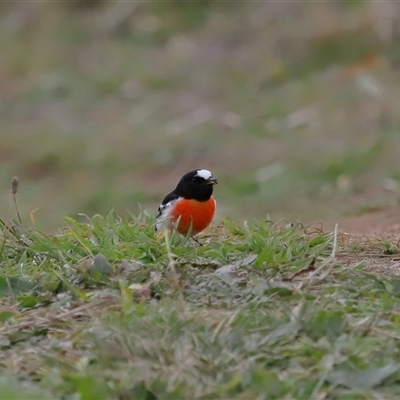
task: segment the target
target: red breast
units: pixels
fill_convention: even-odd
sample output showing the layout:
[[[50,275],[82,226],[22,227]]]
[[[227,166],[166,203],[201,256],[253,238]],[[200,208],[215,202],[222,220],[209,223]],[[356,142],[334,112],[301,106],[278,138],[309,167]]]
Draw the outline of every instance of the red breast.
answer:
[[[171,229],[178,220],[177,230],[180,234],[185,235],[191,230],[191,235],[195,235],[207,228],[213,219],[216,207],[216,200],[211,196],[209,200],[200,202],[192,199],[188,200],[183,198],[179,199],[173,206],[169,214],[169,224]]]

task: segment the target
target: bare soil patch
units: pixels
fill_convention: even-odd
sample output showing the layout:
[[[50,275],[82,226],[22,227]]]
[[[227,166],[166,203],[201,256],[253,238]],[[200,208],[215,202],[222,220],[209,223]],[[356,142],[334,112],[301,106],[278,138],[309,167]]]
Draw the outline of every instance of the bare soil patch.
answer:
[[[399,252],[400,242],[400,206],[395,206],[390,208],[366,213],[361,215],[345,217],[335,222],[330,221],[324,224],[324,229],[328,230],[333,229],[336,222],[338,223],[339,241],[339,250],[337,254],[337,259],[340,264],[346,265],[350,268],[354,268],[362,264],[366,264],[363,269],[368,272],[381,275],[400,275],[400,256]]]
[[[353,216],[345,218],[339,222],[339,231],[354,234],[370,236],[378,236],[384,238],[391,239],[400,237],[400,206],[396,206],[388,209],[374,211],[357,216]]]

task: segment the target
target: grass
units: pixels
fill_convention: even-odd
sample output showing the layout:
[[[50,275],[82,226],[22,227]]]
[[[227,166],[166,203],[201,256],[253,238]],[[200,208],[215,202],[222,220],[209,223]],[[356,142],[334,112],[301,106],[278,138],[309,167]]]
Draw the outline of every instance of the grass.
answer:
[[[400,390],[400,283],[395,274],[399,247],[397,239],[343,238],[336,232],[325,232],[317,226],[276,222],[280,215],[296,221],[298,215],[313,221],[324,215],[385,204],[392,198],[397,202],[398,190],[387,192],[382,183],[388,178],[398,183],[399,125],[398,36],[381,41],[368,2],[355,4],[328,2],[317,4],[239,3],[227,8],[220,2],[205,2],[183,7],[168,2],[129,4],[100,2],[86,6],[9,4],[0,6],[0,40],[5,58],[0,73],[4,88],[0,93],[1,179],[5,188],[11,177],[18,174],[21,183],[16,222],[11,222],[8,206],[0,209],[0,375],[0,399],[116,399],[120,400],[249,399],[398,399]],[[151,214],[134,210],[155,210],[162,197],[185,171],[199,167],[210,168],[220,181],[216,195],[221,214],[256,219],[240,222],[220,217],[221,223],[200,238],[202,246],[177,234],[156,236]]]
[[[174,233],[169,237],[155,235],[151,218],[145,214],[124,219],[112,212],[104,217],[97,215],[83,223],[66,217],[64,228],[54,235],[46,235],[36,227],[2,224],[1,255],[0,362],[0,399],[20,398],[107,399],[319,399],[324,398],[345,399],[396,398],[400,392],[400,356],[397,343],[400,332],[400,286],[397,278],[373,276],[365,270],[366,263],[340,262],[342,256],[352,257],[367,252],[368,244],[357,250],[344,244],[336,233],[325,233],[313,226],[274,223],[268,218],[242,223],[226,220],[199,239],[202,245]],[[374,252],[385,257],[388,246],[394,251],[396,245],[385,241],[374,245]]]
[[[385,190],[385,180],[390,179],[395,183],[399,181],[398,155],[400,147],[397,60],[399,41],[394,28],[391,40],[385,42],[380,39],[377,24],[380,15],[369,8],[373,2],[361,2],[356,6],[350,2],[315,4],[307,3],[237,2],[228,8],[224,3],[209,1],[176,5],[172,2],[151,3],[95,2],[79,7],[63,4],[2,4],[0,8],[0,43],[4,56],[0,77],[4,87],[0,94],[0,132],[4,140],[1,144],[0,194],[7,190],[10,177],[18,175],[23,195],[19,202],[21,213],[25,215],[39,207],[36,215],[43,229],[56,229],[65,214],[78,219],[78,213],[104,214],[113,207],[123,216],[126,209],[139,214],[138,202],[147,210],[157,209],[160,200],[185,172],[199,167],[210,169],[219,178],[218,205],[223,214],[233,218],[252,218],[269,213],[277,219],[285,217],[310,221],[387,203],[387,198],[397,201],[398,190]],[[0,218],[7,219],[7,210],[0,209]],[[383,4],[382,15],[393,14]]]

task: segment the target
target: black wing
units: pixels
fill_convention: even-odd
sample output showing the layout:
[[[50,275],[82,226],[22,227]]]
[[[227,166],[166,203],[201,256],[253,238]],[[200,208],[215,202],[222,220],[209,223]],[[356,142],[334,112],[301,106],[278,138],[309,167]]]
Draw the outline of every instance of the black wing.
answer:
[[[160,205],[158,209],[158,212],[156,218],[156,226],[155,228],[157,232],[157,221],[162,218],[164,209],[167,205],[180,197],[181,196],[177,195],[175,191],[173,191],[166,196]]]

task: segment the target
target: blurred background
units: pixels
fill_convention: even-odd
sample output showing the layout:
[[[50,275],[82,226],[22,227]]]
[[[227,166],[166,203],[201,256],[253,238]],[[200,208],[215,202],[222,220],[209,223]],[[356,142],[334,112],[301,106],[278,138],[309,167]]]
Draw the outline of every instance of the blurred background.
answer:
[[[313,221],[398,204],[400,185],[400,5],[390,2],[354,1],[307,2],[223,2],[203,1],[118,2],[84,1],[67,3],[19,2],[2,3],[0,7],[0,173],[1,219],[12,218],[10,183],[13,176],[19,177],[18,204],[23,221],[27,222],[33,209],[39,226],[48,230],[62,225],[62,216],[105,214],[113,207],[122,214],[127,210],[137,215],[141,209],[154,213],[165,194],[172,189],[183,174],[198,167],[210,169],[221,183],[215,189],[220,214],[240,220],[270,214],[273,220],[281,218]]]

